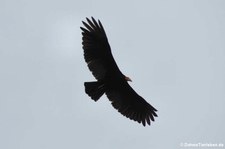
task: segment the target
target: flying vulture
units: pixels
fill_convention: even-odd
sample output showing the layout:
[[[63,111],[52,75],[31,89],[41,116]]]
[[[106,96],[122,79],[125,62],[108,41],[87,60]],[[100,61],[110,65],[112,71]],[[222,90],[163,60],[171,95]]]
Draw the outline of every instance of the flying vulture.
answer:
[[[82,21],[84,27],[80,27],[82,31],[82,42],[84,53],[84,58],[86,62],[89,69],[97,81],[91,82],[84,82],[85,91],[95,102],[105,93],[108,98],[111,102],[112,106],[116,109],[123,115],[130,119],[142,123],[144,127],[146,124],[150,125],[151,121],[154,121],[154,117],[157,117],[156,109],[135,92],[127,82],[132,80],[123,74],[119,69],[113,57],[109,43],[106,34],[102,25],[100,21],[96,21],[93,17],[90,19],[86,18],[86,22]]]

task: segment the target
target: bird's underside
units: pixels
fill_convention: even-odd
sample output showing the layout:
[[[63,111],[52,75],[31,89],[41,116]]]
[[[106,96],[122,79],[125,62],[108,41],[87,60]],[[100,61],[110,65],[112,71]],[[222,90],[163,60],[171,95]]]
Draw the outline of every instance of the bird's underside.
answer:
[[[143,124],[145,127],[146,123],[150,126],[151,121],[154,121],[154,117],[157,117],[156,111],[157,111],[154,107],[147,102],[133,90],[127,81],[131,79],[122,74],[117,65],[112,55],[111,50],[106,34],[102,25],[98,19],[98,23],[92,16],[91,20],[87,18],[87,22],[83,22],[84,27],[81,27],[82,33],[82,38],[83,42],[82,42],[84,53],[84,58],[87,64],[89,69],[97,81],[93,82],[84,82],[85,87],[85,91],[95,102],[105,93],[111,102],[113,107],[118,110],[121,114],[132,120],[136,121]]]

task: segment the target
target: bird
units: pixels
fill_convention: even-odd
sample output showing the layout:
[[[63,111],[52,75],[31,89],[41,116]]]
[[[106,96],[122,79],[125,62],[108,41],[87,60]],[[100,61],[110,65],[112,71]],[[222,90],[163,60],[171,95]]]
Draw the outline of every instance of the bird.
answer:
[[[100,20],[96,21],[92,16],[90,19],[86,17],[86,21],[82,21],[83,27],[80,27],[82,34],[82,46],[84,54],[84,58],[90,71],[91,71],[96,80],[97,81],[84,82],[85,93],[94,101],[98,101],[103,94],[105,94],[115,109],[124,116],[145,126],[146,124],[151,125],[151,121],[155,121],[156,114],[157,110],[143,98],[135,92],[135,91],[128,83],[128,81],[133,81],[129,77],[124,75],[120,70],[113,57],[106,33]]]

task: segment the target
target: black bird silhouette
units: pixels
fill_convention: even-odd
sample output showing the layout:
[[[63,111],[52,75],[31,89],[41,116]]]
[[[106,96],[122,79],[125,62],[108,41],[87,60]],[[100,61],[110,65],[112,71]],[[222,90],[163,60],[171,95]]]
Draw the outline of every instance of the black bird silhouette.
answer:
[[[146,121],[149,126],[151,121],[154,121],[154,117],[157,117],[156,110],[153,106],[148,103],[131,88],[127,81],[131,81],[131,79],[123,74],[119,69],[112,55],[111,50],[106,34],[102,25],[98,19],[98,23],[92,16],[91,20],[87,18],[87,22],[82,21],[84,27],[80,27],[82,31],[82,38],[83,42],[82,42],[84,53],[84,58],[90,70],[94,76],[98,80],[94,82],[84,82],[85,91],[95,102],[105,93],[111,102],[113,107],[118,110],[121,114],[132,120],[136,121],[143,124],[145,127]]]

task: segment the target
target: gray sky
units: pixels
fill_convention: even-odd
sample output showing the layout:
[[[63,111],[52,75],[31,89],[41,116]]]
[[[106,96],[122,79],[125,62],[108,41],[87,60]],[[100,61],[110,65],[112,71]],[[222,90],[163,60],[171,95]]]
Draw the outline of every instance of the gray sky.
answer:
[[[225,1],[221,0],[147,1],[116,1],[66,0],[62,1],[48,0],[33,1],[29,0],[0,0],[0,92],[0,148],[5,149],[60,149],[64,148],[71,149],[77,148],[122,149],[152,148],[156,149],[169,148],[177,149],[181,148],[180,143],[225,143],[225,129],[221,126],[225,126],[225,76]],[[151,126],[145,127],[124,117],[113,108],[105,95],[95,104],[84,92],[83,82],[95,80],[84,63],[81,41],[81,21],[90,16],[100,19],[104,26],[115,58],[122,72],[132,78],[131,86],[145,99],[158,109],[159,116]]]

